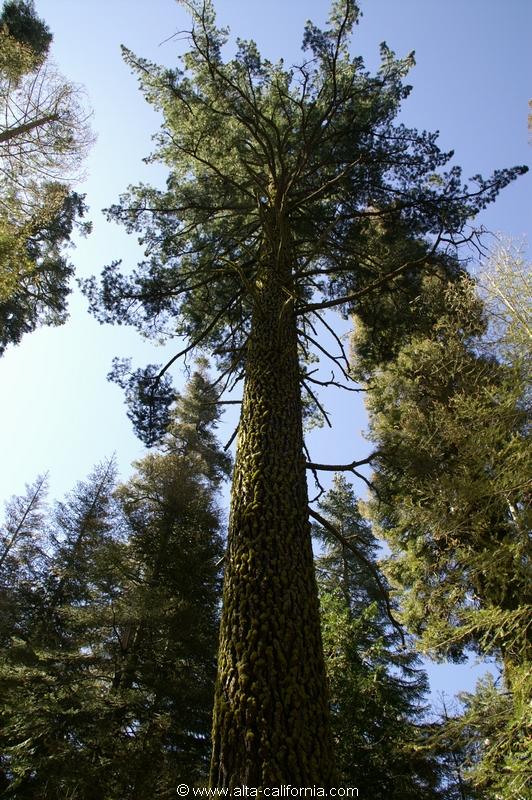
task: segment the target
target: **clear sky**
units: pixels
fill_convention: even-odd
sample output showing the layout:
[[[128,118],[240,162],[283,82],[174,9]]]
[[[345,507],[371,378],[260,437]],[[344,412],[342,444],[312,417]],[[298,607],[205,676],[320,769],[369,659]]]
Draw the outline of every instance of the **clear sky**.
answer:
[[[362,18],[353,38],[353,52],[363,55],[370,70],[378,66],[378,44],[384,40],[401,56],[415,49],[417,64],[409,77],[414,89],[403,109],[402,121],[421,129],[440,130],[442,148],[456,150],[455,163],[463,165],[465,177],[531,161],[532,150],[527,130],[527,103],[532,94],[532,3],[528,0],[393,0],[361,0]],[[7,351],[0,361],[0,500],[23,491],[24,484],[43,471],[50,473],[51,497],[58,497],[89,472],[94,464],[116,453],[122,477],[127,477],[131,461],[144,453],[126,418],[121,389],[105,381],[113,355],[131,356],[139,367],[150,361],[163,362],[165,356],[131,330],[101,326],[87,315],[85,300],[75,291],[71,300],[71,318],[64,327],[41,329]],[[36,9],[54,34],[53,56],[63,75],[84,86],[93,114],[93,128],[98,138],[86,165],[86,180],[75,188],[86,193],[95,231],[70,253],[79,278],[100,272],[104,265],[121,257],[125,268],[133,267],[141,254],[133,238],[105,220],[100,210],[114,202],[129,183],[164,181],[164,171],[141,162],[151,151],[150,138],[161,122],[142,97],[120,54],[120,43],[158,63],[172,65],[184,45],[169,36],[188,27],[187,13],[173,0],[36,0]],[[303,26],[308,17],[318,24],[325,22],[329,0],[216,0],[218,20],[236,36],[255,39],[264,55],[275,60],[282,56],[287,64],[299,62]],[[317,432],[311,441],[314,460],[338,463],[360,457],[369,447],[359,436],[366,423],[358,396],[347,395],[328,400],[336,428]],[[530,173],[509,186],[478,221],[490,230],[516,237],[530,236],[532,179]],[[472,671],[430,671],[434,689],[445,688],[447,694],[473,685]],[[224,441],[232,434],[230,423],[220,432]]]

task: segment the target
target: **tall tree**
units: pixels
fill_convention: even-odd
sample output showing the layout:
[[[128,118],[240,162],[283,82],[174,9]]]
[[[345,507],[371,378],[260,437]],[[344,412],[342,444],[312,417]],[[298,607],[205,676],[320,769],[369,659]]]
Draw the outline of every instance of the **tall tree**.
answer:
[[[185,393],[178,398],[171,429],[161,451],[140,460],[131,479],[116,490],[113,464],[103,465],[56,506],[52,519],[45,520],[39,509],[43,481],[30,488],[27,498],[11,502],[7,515],[0,588],[3,616],[0,625],[0,686],[3,698],[0,740],[0,776],[11,797],[46,800],[63,796],[82,800],[169,797],[180,782],[203,783],[208,773],[222,558],[221,517],[215,493],[231,462],[219,447],[213,432],[219,414],[205,370],[196,370]]]
[[[437,759],[427,746],[428,734],[422,718],[426,710],[426,676],[418,665],[419,658],[410,644],[406,647],[392,621],[383,594],[386,583],[377,566],[378,544],[367,521],[361,516],[353,490],[345,478],[337,475],[330,490],[319,505],[320,511],[315,531],[322,544],[322,552],[316,562],[321,605],[325,656],[331,696],[332,722],[341,784],[357,786],[360,795],[380,800],[407,800],[414,797],[434,800],[443,796],[438,789],[444,777]]]
[[[40,577],[44,542],[43,529],[44,503],[46,495],[46,479],[40,476],[27,490],[25,496],[13,498],[6,506],[4,522],[0,530],[0,680],[4,679],[4,653],[12,641],[22,642],[27,638],[35,605],[33,587]],[[6,755],[3,744],[0,750],[0,792],[10,784],[9,771],[9,759]],[[2,721],[2,728],[5,723],[5,717]]]
[[[484,329],[481,308],[471,283],[443,288],[448,308],[429,338],[415,337],[403,345],[396,360],[384,366],[373,379],[369,394],[372,434],[378,446],[376,484],[379,494],[373,508],[395,553],[389,570],[405,586],[405,616],[416,631],[423,634],[426,646],[452,655],[455,643],[457,656],[468,643],[488,654],[493,647],[502,652],[509,668],[526,657],[529,645],[526,630],[528,569],[527,474],[529,470],[527,388],[522,371],[491,357],[476,334]]]
[[[126,62],[135,70],[148,100],[164,114],[155,157],[170,169],[166,191],[141,186],[123,197],[109,215],[142,236],[148,255],[131,278],[122,276],[116,263],[106,268],[100,290],[93,281],[86,284],[92,307],[101,320],[130,323],[157,337],[169,329],[189,340],[185,349],[160,371],[153,366],[133,377],[129,389],[138,386],[137,398],[160,402],[152,418],[159,421],[172,393],[166,382],[169,365],[191,350],[205,348],[217,354],[221,389],[245,379],[232,492],[213,735],[212,784],[220,787],[277,785],[281,783],[330,785],[334,778],[316,584],[313,569],[303,442],[301,384],[309,397],[315,397],[298,348],[327,350],[316,338],[315,326],[330,327],[320,311],[330,308],[353,310],[396,278],[427,269],[439,261],[438,251],[464,240],[464,225],[524,168],[498,171],[488,181],[476,176],[474,188],[463,187],[458,166],[442,171],[452,154],[440,152],[435,135],[415,132],[393,122],[408,88],[401,83],[414,59],[399,59],[383,44],[380,73],[371,78],[347,47],[359,10],[352,0],[334,1],[326,31],[308,22],[303,43],[309,55],[304,64],[290,70],[262,59],[254,42],[238,42],[235,58],[225,61],[221,52],[228,35],[216,27],[212,3],[186,2],[191,15],[190,48],[183,58],[184,71],[159,68],[125,50]],[[403,226],[408,236],[419,243],[414,257],[391,259],[386,271],[372,256],[378,220]],[[342,357],[333,357],[334,367],[342,369]]]
[[[497,306],[485,309],[472,282],[427,284],[417,303],[430,307],[436,322],[430,333],[419,331],[399,342],[394,358],[383,359],[373,375],[369,395],[372,435],[377,447],[375,483],[378,494],[373,503],[373,513],[393,552],[387,570],[391,582],[400,588],[404,620],[420,638],[420,648],[436,656],[460,660],[470,648],[484,656],[495,656],[502,662],[504,694],[491,704],[500,736],[482,736],[477,714],[495,694],[482,685],[477,696],[469,699],[462,729],[479,734],[463,747],[474,755],[470,779],[489,796],[507,786],[501,797],[517,798],[523,789],[528,759],[526,748],[527,706],[530,699],[530,518],[529,497],[530,449],[529,436],[530,414],[528,337],[526,321],[521,312],[528,306],[522,290],[529,282],[515,261],[513,279],[506,269],[506,289],[499,285]],[[522,288],[518,303],[511,300],[517,286]]]
[[[108,716],[98,699],[102,660],[97,643],[105,627],[103,610],[109,603],[109,587],[112,579],[104,565],[103,552],[114,536],[111,510],[114,470],[111,463],[95,470],[86,482],[78,484],[64,502],[57,504],[53,519],[40,522],[32,531],[33,549],[25,551],[24,570],[32,575],[31,583],[24,583],[16,594],[17,608],[3,643],[0,672],[3,699],[0,744],[9,796],[20,798],[48,798],[59,795],[89,798],[97,795],[101,770],[94,745]],[[94,794],[83,792],[83,787],[92,785]],[[41,544],[38,553],[32,552],[39,540]]]
[[[127,577],[115,612],[119,634],[114,646],[113,696],[123,709],[117,731],[124,744],[123,756],[114,757],[117,765],[127,760],[128,770],[119,769],[123,794],[133,798],[165,797],[174,792],[176,784],[205,781],[208,770],[216,658],[222,554],[221,517],[216,504],[216,491],[231,462],[218,444],[213,431],[220,413],[204,368],[195,371],[184,394],[178,398],[171,425],[160,452],[150,454],[137,463],[134,476],[117,491],[130,531],[124,557],[124,570]],[[135,735],[128,732],[134,724]]]
[[[74,270],[60,252],[70,238],[74,226],[85,210],[82,197],[70,190],[91,141],[82,91],[57,73],[47,53],[53,36],[36,14],[33,3],[26,0],[11,0],[5,3],[0,14],[0,217],[0,356],[8,344],[18,343],[24,334],[35,329],[38,324],[61,324],[66,316],[66,298],[69,292],[68,282]],[[78,226],[87,233],[89,225]]]

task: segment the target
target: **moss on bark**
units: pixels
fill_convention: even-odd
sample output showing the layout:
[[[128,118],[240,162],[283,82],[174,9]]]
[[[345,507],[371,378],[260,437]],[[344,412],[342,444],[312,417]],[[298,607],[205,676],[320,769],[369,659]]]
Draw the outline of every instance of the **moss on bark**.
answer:
[[[289,272],[271,268],[263,271],[263,277],[257,281],[252,329],[246,359],[246,377],[232,492],[228,551],[226,562],[218,673],[214,715],[211,784],[216,787],[295,785],[331,785],[332,764],[326,684],[308,513],[296,325]]]

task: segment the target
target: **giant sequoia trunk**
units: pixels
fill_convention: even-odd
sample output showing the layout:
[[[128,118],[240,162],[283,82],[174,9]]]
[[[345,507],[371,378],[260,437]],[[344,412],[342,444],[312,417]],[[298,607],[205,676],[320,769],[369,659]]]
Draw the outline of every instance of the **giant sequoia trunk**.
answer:
[[[212,785],[218,787],[300,785],[331,785],[332,769],[325,672],[323,661],[318,602],[307,508],[308,499],[303,448],[302,419],[296,325],[289,268],[280,268],[278,264],[265,270],[257,283],[251,335],[246,355],[246,377],[232,492],[228,553],[226,557],[223,607],[213,733]]]

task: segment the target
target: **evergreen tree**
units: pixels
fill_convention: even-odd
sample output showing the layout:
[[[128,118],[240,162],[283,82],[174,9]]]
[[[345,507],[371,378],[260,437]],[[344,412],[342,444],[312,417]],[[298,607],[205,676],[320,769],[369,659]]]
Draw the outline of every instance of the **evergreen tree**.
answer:
[[[16,41],[30,50],[36,62],[45,58],[48,52],[53,36],[44,22],[36,16],[33,0],[5,0],[0,17],[0,24],[7,29],[7,33]]]
[[[40,477],[27,490],[25,496],[13,498],[6,506],[5,520],[0,535],[0,680],[4,681],[6,673],[5,668],[5,655],[11,643],[23,644],[28,636],[35,604],[34,586],[39,578],[43,554],[42,545],[44,544],[42,527],[46,486],[45,477]],[[3,744],[0,750],[0,792],[9,785],[9,758],[5,755]],[[6,717],[0,709],[1,731],[4,727]]]
[[[183,396],[179,397],[164,449],[138,462],[134,476],[116,490],[113,463],[102,466],[55,507],[53,519],[45,521],[38,509],[43,483],[30,488],[27,498],[11,502],[6,525],[1,598],[6,610],[1,627],[0,686],[4,700],[1,716],[0,753],[6,797],[51,799],[64,796],[78,800],[144,800],[172,795],[178,782],[201,782],[207,776],[215,671],[222,554],[221,519],[214,495],[229,466],[229,458],[221,451],[212,431],[220,414],[204,368],[196,372]]]
[[[191,783],[205,780],[207,774],[215,672],[222,545],[220,534],[221,517],[215,502],[216,490],[229,469],[230,460],[220,449],[213,431],[220,414],[204,368],[195,371],[183,396],[178,397],[173,418],[159,453],[150,454],[136,464],[135,475],[117,491],[130,531],[125,556],[126,580],[116,612],[119,634],[114,653],[113,693],[121,699],[127,716],[120,722],[123,733],[134,724],[135,735],[128,735],[123,757],[129,764],[122,790],[130,798],[165,797],[181,782]]]
[[[529,469],[525,388],[519,372],[478,352],[478,340],[470,336],[480,324],[478,304],[469,285],[446,289],[449,307],[461,308],[461,328],[451,314],[442,317],[431,338],[414,338],[402,348],[398,358],[372,380],[369,403],[373,436],[378,445],[377,500],[374,508],[395,553],[389,572],[406,587],[404,611],[413,629],[423,634],[426,647],[458,656],[468,643],[489,654],[494,648],[502,653],[509,669],[526,658],[529,645],[526,632],[528,568],[526,484],[522,482]]]
[[[0,744],[8,786],[7,795],[19,798],[98,797],[100,768],[94,746],[106,725],[99,697],[100,667],[98,645],[103,629],[102,610],[108,601],[105,591],[110,582],[107,565],[103,561],[103,551],[114,535],[110,511],[114,474],[113,465],[109,464],[95,470],[87,482],[79,484],[63,503],[57,504],[53,520],[34,532],[34,539],[41,539],[42,565],[37,569],[38,562],[33,553],[29,553],[27,568],[34,579],[21,598],[1,659],[1,677],[3,701]],[[89,792],[82,788],[92,786]]]
[[[528,663],[517,676],[514,672],[511,692],[497,685],[491,674],[487,673],[485,677],[479,680],[474,693],[462,693],[458,696],[462,704],[462,713],[448,720],[442,731],[448,747],[460,748],[464,759],[464,774],[469,784],[473,786],[473,797],[488,800],[520,800],[528,795],[532,786],[532,756],[530,710],[530,671]]]
[[[427,748],[428,730],[422,719],[426,710],[426,677],[419,667],[417,654],[403,644],[398,631],[391,622],[382,594],[385,579],[378,577],[378,544],[367,521],[362,518],[352,487],[343,477],[335,476],[332,488],[320,504],[320,517],[332,527],[316,526],[315,531],[324,549],[317,561],[325,656],[331,696],[332,724],[341,783],[358,787],[359,795],[384,800],[443,797],[438,788],[443,778],[438,760]]]
[[[26,2],[26,0],[7,0],[3,5],[0,15],[0,70],[3,80],[7,78],[13,83],[17,83],[24,75],[40,66],[48,53],[53,37],[43,20],[39,19],[36,14],[33,2]]]
[[[303,47],[310,53],[304,64],[290,70],[262,59],[253,42],[238,42],[235,58],[223,61],[226,33],[216,27],[212,3],[186,2],[192,16],[191,45],[183,60],[184,70],[159,68],[125,50],[126,61],[136,72],[147,99],[164,114],[155,157],[170,169],[166,191],[141,186],[123,197],[110,216],[140,234],[149,256],[129,279],[120,274],[117,263],[106,268],[101,289],[92,281],[85,286],[100,320],[132,324],[157,338],[168,329],[188,338],[188,347],[161,370],[153,366],[133,376],[128,391],[140,401],[152,401],[151,421],[162,422],[171,397],[166,371],[178,356],[204,347],[217,355],[221,387],[245,381],[232,494],[213,735],[212,784],[220,787],[277,785],[281,783],[330,785],[334,780],[316,583],[313,569],[303,444],[301,388],[315,398],[297,348],[326,350],[313,335],[316,326],[329,327],[320,312],[331,307],[353,311],[398,279],[439,265],[446,247],[465,240],[464,225],[524,168],[499,171],[486,181],[476,175],[474,190],[462,185],[459,167],[443,171],[452,154],[439,151],[435,135],[415,132],[393,121],[409,89],[402,84],[413,58],[399,59],[383,44],[381,69],[374,78],[365,72],[361,59],[349,56],[349,38],[359,12],[353,0],[334,1],[326,31],[307,23]],[[404,249],[384,265],[373,256],[379,221],[401,227],[416,245],[403,261]],[[142,431],[147,416],[140,413],[138,429]]]
[[[504,677],[503,692],[493,704],[493,715],[499,718],[499,737],[480,736],[481,727],[472,719],[494,694],[481,685],[478,697],[469,699],[459,746],[470,755],[470,781],[489,797],[497,790],[503,798],[518,798],[523,789],[530,756],[526,749],[527,707],[530,697],[530,562],[528,476],[530,472],[528,358],[522,344],[527,338],[514,333],[518,317],[504,323],[504,314],[487,315],[470,280],[454,284],[433,284],[417,302],[443,308],[430,334],[415,334],[400,341],[395,358],[382,361],[369,390],[372,435],[378,449],[375,483],[378,494],[373,503],[373,513],[393,551],[387,570],[391,583],[400,587],[404,620],[420,638],[420,648],[436,656],[460,660],[469,649],[501,659]],[[469,743],[466,735],[476,730],[479,735]],[[503,708],[507,713],[504,725],[500,722]]]
[[[0,534],[0,573],[6,586],[10,580],[16,581],[20,576],[25,564],[34,560],[36,549],[40,550],[38,533],[42,526],[43,503],[46,495],[46,477],[41,476],[31,485],[27,487],[26,494],[22,497],[16,497],[6,504],[5,521]]]

